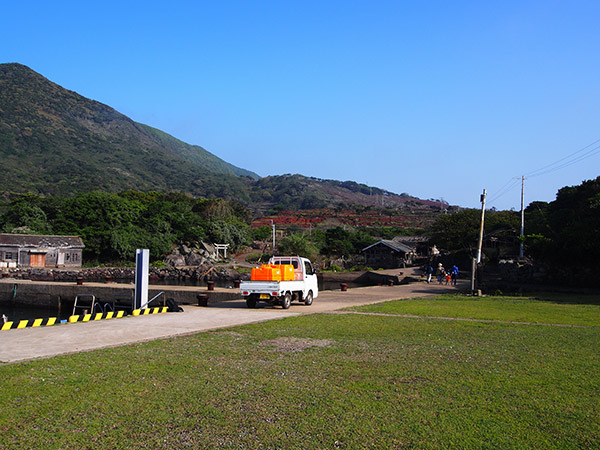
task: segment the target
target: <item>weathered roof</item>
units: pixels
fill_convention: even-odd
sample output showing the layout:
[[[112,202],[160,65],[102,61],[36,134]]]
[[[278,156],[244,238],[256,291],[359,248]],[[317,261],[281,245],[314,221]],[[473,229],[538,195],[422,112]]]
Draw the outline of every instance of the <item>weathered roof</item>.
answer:
[[[368,250],[376,246],[380,245],[384,245],[390,248],[395,251],[402,253],[407,253],[414,252],[414,249],[400,242],[393,240],[381,240],[361,250],[363,252]]]
[[[84,248],[85,246],[81,238],[77,236],[42,235],[7,234],[0,234],[0,246],[7,246],[33,248]]]
[[[423,236],[397,236],[393,238],[394,241],[398,241],[404,243],[412,243],[427,242],[429,241],[429,237]]]

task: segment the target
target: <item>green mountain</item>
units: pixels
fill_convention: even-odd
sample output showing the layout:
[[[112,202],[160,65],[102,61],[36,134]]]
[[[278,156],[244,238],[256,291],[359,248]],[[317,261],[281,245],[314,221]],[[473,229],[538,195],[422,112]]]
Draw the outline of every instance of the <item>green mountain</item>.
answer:
[[[352,205],[377,208],[413,210],[418,209],[427,214],[441,209],[438,203],[418,199],[405,194],[399,195],[350,181],[325,180],[295,175],[284,175],[261,178],[254,173],[231,165],[201,147],[187,144],[159,130],[134,121],[110,107],[63,88],[22,64],[0,64],[0,156],[2,163],[2,191],[14,193],[34,193],[46,196],[69,196],[94,190],[116,192],[129,190],[170,192],[178,191],[198,197],[233,199],[245,204],[257,215],[284,210],[342,208]]]
[[[19,64],[0,64],[0,155],[5,176],[4,189],[16,192],[30,191],[53,195],[65,195],[94,189],[117,191],[130,189],[145,190],[181,190],[200,195],[228,192],[227,184],[244,185],[243,177],[258,179],[256,174],[229,164],[201,147],[187,144],[151,127],[135,122],[107,105],[91,100],[53,83],[27,67]]]

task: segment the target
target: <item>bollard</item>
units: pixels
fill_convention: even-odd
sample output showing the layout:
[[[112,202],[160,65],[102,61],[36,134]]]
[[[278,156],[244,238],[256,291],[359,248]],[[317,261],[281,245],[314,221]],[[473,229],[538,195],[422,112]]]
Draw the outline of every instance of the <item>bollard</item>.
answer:
[[[76,280],[78,286],[79,285],[83,285],[83,278],[82,276],[78,276]]]
[[[241,280],[234,280],[234,288],[240,288],[241,282]]]
[[[341,291],[347,291],[348,287],[349,286],[345,283],[341,283],[340,286]]]
[[[209,291],[214,291],[215,283],[214,281],[207,281],[207,286]]]
[[[208,298],[209,298],[207,294],[198,294],[197,296],[198,306],[208,306]]]

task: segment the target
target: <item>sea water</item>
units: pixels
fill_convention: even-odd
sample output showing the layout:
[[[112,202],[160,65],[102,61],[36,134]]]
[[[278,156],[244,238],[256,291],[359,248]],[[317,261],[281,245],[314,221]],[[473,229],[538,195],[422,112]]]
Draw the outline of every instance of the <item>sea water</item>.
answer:
[[[55,317],[60,320],[65,320],[72,314],[72,308],[63,309],[59,314],[58,308],[49,308],[37,306],[23,305],[6,305],[0,304],[0,318],[3,315],[7,317],[7,321],[17,322],[21,320],[42,319],[46,319],[50,317]]]

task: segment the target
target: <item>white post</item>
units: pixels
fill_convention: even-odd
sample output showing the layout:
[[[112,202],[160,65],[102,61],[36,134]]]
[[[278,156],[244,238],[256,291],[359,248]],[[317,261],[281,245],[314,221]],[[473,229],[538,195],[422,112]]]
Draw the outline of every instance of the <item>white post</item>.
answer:
[[[135,279],[134,309],[138,309],[143,305],[147,305],[148,299],[149,271],[149,249],[136,249],[136,256]]]
[[[471,278],[471,291],[472,295],[475,295],[475,284],[476,276],[477,262],[475,258],[472,259]]]
[[[274,257],[275,255],[275,225],[273,221],[274,220],[271,220],[272,230],[272,241],[273,239],[272,248],[273,246],[272,251]]]
[[[480,232],[478,245],[477,256],[477,263],[478,265],[481,261],[482,255],[482,246],[484,230],[485,203],[486,201],[486,189],[484,189],[481,198],[482,207]]]
[[[523,175],[521,178],[522,183],[521,192],[521,225],[520,234],[521,238],[520,245],[520,259],[524,259],[524,181],[525,177]]]

